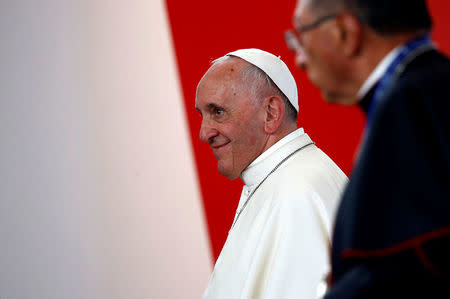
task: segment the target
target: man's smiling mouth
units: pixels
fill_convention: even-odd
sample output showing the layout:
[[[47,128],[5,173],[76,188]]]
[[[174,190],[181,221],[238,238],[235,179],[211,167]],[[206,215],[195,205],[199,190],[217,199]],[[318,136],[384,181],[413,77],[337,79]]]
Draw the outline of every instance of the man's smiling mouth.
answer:
[[[211,147],[215,155],[228,145],[229,145],[231,141],[227,141],[227,142],[219,144],[220,145],[211,145]]]

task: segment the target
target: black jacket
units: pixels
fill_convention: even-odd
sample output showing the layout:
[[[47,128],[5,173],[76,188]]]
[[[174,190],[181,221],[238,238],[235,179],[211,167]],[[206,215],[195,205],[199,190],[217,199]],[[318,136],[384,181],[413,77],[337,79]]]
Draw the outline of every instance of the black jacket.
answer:
[[[450,97],[450,60],[433,49],[419,56],[409,64],[390,90],[378,103],[360,155],[343,196],[336,219],[332,247],[332,286],[325,298],[404,298],[423,295],[427,298],[434,293],[442,298],[450,298],[448,286],[450,282]],[[366,106],[372,95],[370,92],[362,102],[362,106]]]

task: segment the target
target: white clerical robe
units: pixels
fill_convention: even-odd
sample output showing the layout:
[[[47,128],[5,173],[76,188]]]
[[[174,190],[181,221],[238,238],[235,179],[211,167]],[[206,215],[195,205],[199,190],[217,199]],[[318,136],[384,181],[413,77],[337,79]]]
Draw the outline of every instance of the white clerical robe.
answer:
[[[339,197],[348,179],[335,163],[323,152],[313,144],[308,135],[300,128],[280,140],[250,164],[241,175],[244,185],[234,223],[215,265],[213,272],[203,298],[225,299],[246,298],[272,298],[276,299],[289,298],[316,298],[317,287],[329,270],[330,228]]]

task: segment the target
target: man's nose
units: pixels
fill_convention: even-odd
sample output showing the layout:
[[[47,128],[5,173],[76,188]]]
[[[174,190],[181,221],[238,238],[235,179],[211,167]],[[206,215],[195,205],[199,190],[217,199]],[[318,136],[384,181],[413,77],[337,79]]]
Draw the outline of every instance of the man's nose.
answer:
[[[304,51],[301,47],[297,49],[295,59],[295,64],[301,69],[305,70],[306,68],[306,56]]]
[[[209,142],[214,137],[218,135],[218,131],[212,126],[208,120],[203,119],[201,125],[199,137],[204,142]]]

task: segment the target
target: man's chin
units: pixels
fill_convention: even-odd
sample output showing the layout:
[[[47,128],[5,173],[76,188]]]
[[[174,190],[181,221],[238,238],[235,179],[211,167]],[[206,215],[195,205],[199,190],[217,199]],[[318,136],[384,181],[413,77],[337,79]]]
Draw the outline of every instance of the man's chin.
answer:
[[[322,89],[322,95],[326,102],[333,104],[346,105],[352,105],[356,103],[358,98],[354,95],[340,93],[330,92],[327,91]]]
[[[236,174],[231,171],[220,165],[220,162],[218,165],[218,172],[222,175],[226,177],[227,179],[232,180],[233,180],[239,177],[239,174]]]

